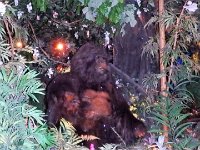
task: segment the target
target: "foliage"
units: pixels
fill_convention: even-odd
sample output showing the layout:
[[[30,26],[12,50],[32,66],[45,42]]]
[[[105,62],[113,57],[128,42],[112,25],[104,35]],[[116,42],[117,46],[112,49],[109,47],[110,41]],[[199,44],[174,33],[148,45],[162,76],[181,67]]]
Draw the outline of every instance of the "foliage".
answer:
[[[45,149],[53,144],[54,140],[54,137],[52,133],[48,131],[43,119],[44,115],[43,112],[28,104],[30,97],[34,100],[38,101],[34,94],[39,93],[37,94],[42,94],[43,88],[41,87],[41,83],[36,77],[37,75],[35,71],[27,70],[23,70],[25,71],[20,74],[12,70],[7,70],[1,66],[0,73],[0,85],[1,89],[0,94],[0,122],[1,126],[0,131],[0,149],[30,149]]]
[[[103,44],[104,42],[104,34],[105,30],[95,23],[85,19],[84,15],[81,11],[83,7],[79,1],[74,1],[70,0],[64,1],[63,0],[51,1],[50,0],[47,6],[46,12],[41,12],[37,9],[35,9],[30,13],[27,11],[26,6],[29,3],[25,0],[21,0],[18,6],[14,6],[18,12],[17,14],[22,13],[18,19],[18,23],[23,27],[30,33],[29,40],[27,44],[32,45],[34,50],[38,46],[39,54],[39,61],[43,60],[46,63],[40,62],[40,65],[29,64],[38,70],[39,68],[42,73],[47,72],[47,68],[53,68],[60,64],[64,64],[64,66],[68,66],[70,57],[73,55],[77,48],[87,41],[92,41]],[[52,47],[51,42],[57,39],[61,39],[65,41],[69,46],[69,56],[67,52],[66,58],[59,59],[52,56],[51,52]]]
[[[44,12],[46,12],[47,6],[48,4],[48,0],[32,0],[33,7],[37,10]]]
[[[93,21],[100,25],[102,25],[106,23],[117,24],[122,23],[120,24],[129,23],[132,25],[130,26],[134,26],[136,21],[134,13],[136,9],[135,5],[133,4],[124,5],[124,0],[97,0],[99,1],[91,0],[77,0],[73,2],[69,0],[70,1],[64,1],[64,8],[70,9],[68,7],[68,6],[73,3],[76,3],[76,11],[77,9],[76,14],[80,14],[81,13],[80,10],[82,9],[83,14],[85,14],[85,18],[89,20]],[[34,0],[32,1],[34,9],[41,11],[46,12],[47,7],[51,7],[50,6],[47,1],[48,0]]]
[[[18,71],[25,68],[25,63],[35,63],[36,61],[31,57],[31,59],[29,59],[22,55],[24,53],[31,55],[31,56],[33,55],[34,49],[33,47],[25,46],[24,46],[28,41],[28,34],[27,30],[19,25],[15,20],[13,15],[15,14],[14,10],[11,6],[7,5],[5,5],[7,9],[7,10],[2,17],[0,15],[0,32],[0,36],[2,39],[0,43],[0,65],[4,64],[6,67],[10,68],[11,66],[15,66]],[[22,43],[23,48],[19,48],[16,44],[19,42]],[[9,40],[10,42],[10,43],[8,42]]]
[[[1,41],[0,44],[0,59],[1,63],[6,62],[8,62],[11,55],[10,50],[9,43],[8,45],[5,41]]]
[[[135,3],[131,4],[125,4],[124,0],[99,0],[98,2],[94,0],[82,1],[84,0],[78,0],[85,6],[82,10],[85,15],[85,18],[94,22],[98,24],[99,25],[105,25],[103,26],[110,24],[119,27],[120,24],[122,35],[126,34],[124,29],[125,25],[130,24],[131,28],[135,26],[137,22],[136,19],[136,14],[135,16],[136,11],[139,11]]]
[[[60,37],[65,38],[69,43],[71,48],[70,52],[74,52],[74,47],[78,47],[86,41],[92,40],[99,43],[104,43],[104,35],[105,31],[111,31],[111,25],[117,26],[119,25],[123,28],[128,22],[133,27],[136,23],[136,12],[138,13],[139,7],[134,4],[130,4],[124,5],[124,0],[57,0],[53,1],[43,0],[20,0],[19,5],[14,7],[18,12],[8,5],[6,13],[2,15],[0,9],[0,66],[7,67],[1,71],[1,77],[4,82],[0,84],[4,92],[0,91],[1,97],[1,101],[0,108],[2,112],[1,117],[1,148],[10,147],[14,149],[17,147],[23,149],[39,149],[46,148],[52,144],[56,139],[58,149],[81,149],[83,148],[75,146],[82,141],[75,133],[74,129],[67,122],[62,121],[60,130],[52,129],[57,138],[53,139],[52,132],[47,131],[46,125],[44,125],[42,118],[44,114],[28,103],[28,98],[38,101],[36,94],[42,94],[41,85],[35,78],[37,74],[33,71],[25,69],[26,65],[40,67],[44,69],[59,63],[64,63],[69,60],[56,60],[52,58],[48,50],[50,49],[49,44],[51,40]],[[160,96],[153,107],[151,118],[159,125],[165,125],[169,127],[169,137],[175,149],[194,148],[200,143],[185,135],[185,130],[193,124],[190,122],[184,122],[190,114],[183,113],[191,99],[191,93],[185,87],[186,83],[190,82],[193,74],[198,74],[200,69],[199,62],[195,62],[193,58],[193,53],[199,50],[196,42],[200,40],[198,28],[199,12],[192,13],[188,11],[186,3],[182,0],[178,1],[172,0],[165,3],[165,13],[161,16],[154,15],[147,25],[152,24],[156,25],[160,22],[164,23],[166,27],[166,46],[164,50],[163,62],[165,66],[165,71],[158,74],[147,75],[143,82],[145,88],[156,96],[160,78],[164,76],[168,78],[168,86],[167,97]],[[158,39],[156,36],[148,41],[144,48],[144,52],[149,54],[159,61],[159,52]],[[14,44],[16,40],[22,40],[25,45],[23,48],[16,48]],[[157,144],[161,148],[165,149],[166,144],[160,135]],[[43,54],[36,59],[34,58],[37,45]],[[105,145],[100,149],[115,149],[117,145]],[[152,131],[159,134],[163,132],[160,126],[155,126],[157,129]],[[27,6],[31,1],[33,6],[33,10],[27,10]],[[110,37],[114,35],[116,31],[112,31]],[[45,60],[46,64],[42,63],[41,60]],[[14,1],[10,1],[10,5]]]
[[[151,18],[147,24],[147,26],[152,23],[156,25],[161,22],[165,24],[166,30],[166,44],[163,51],[163,55],[160,61],[164,63],[165,70],[159,74],[151,75],[144,79],[144,85],[152,92],[156,94],[151,88],[157,89],[158,81],[164,76],[167,80],[167,88],[164,94],[162,92],[158,97],[156,102],[153,106],[152,116],[150,117],[156,122],[155,129],[157,130],[152,130],[152,132],[156,132],[158,136],[164,132],[163,125],[168,127],[169,143],[165,143],[163,140],[164,147],[171,143],[174,149],[193,149],[199,145],[199,141],[187,135],[186,131],[193,123],[187,121],[187,118],[191,116],[187,113],[188,107],[187,105],[194,102],[195,94],[193,97],[194,92],[188,91],[188,85],[192,85],[196,84],[193,77],[194,75],[198,75],[200,70],[199,61],[195,61],[193,57],[197,50],[199,52],[198,42],[200,39],[198,18],[197,18],[199,11],[188,10],[188,1],[176,1],[172,0],[165,3],[165,12],[160,16],[155,15]],[[159,58],[159,41],[157,36],[150,39],[146,46],[144,48],[144,53],[150,54],[155,58]],[[199,54],[197,57],[199,58]]]
[[[70,122],[65,121],[67,120],[61,119],[60,124],[61,122],[60,128],[59,126],[59,130],[58,130],[54,128],[50,129],[53,131],[54,131],[54,132],[56,139],[57,143],[56,141],[56,149],[61,150],[87,150],[87,148],[76,145],[80,143],[83,141],[81,137],[80,137],[75,133],[75,129]]]
[[[0,131],[0,149],[17,149],[24,150],[31,149],[35,150],[46,149],[52,145],[53,145],[55,141],[54,136],[48,129],[46,124],[44,122],[44,113],[40,110],[30,104],[30,100],[34,101],[39,102],[38,97],[37,99],[36,94],[43,95],[44,89],[39,79],[37,79],[38,74],[34,71],[27,68],[25,64],[31,62],[22,57],[20,53],[24,52],[33,53],[32,49],[28,47],[25,47],[22,49],[15,47],[15,41],[23,37],[25,43],[27,40],[27,32],[13,20],[14,10],[11,6],[1,3],[2,7],[6,7],[6,10],[0,18],[0,29],[1,33],[0,52],[0,88],[1,86],[0,95],[0,122],[1,126]]]
[[[192,81],[183,80],[185,81],[182,81],[174,87],[171,87],[171,93],[172,94],[168,93],[168,97],[161,96],[159,97],[157,102],[153,108],[152,115],[151,119],[155,120],[156,123],[155,128],[157,129],[152,129],[151,132],[160,134],[164,132],[161,128],[163,127],[158,128],[159,125],[165,125],[168,127],[169,131],[168,130],[169,138],[169,143],[172,144],[175,149],[189,148],[192,149],[200,145],[200,141],[194,140],[192,137],[185,135],[186,128],[187,129],[192,126],[192,124],[194,123],[185,121],[190,115],[189,113],[184,113],[184,111],[188,108],[187,104],[192,98],[189,92],[186,88],[186,84]]]
[[[191,93],[194,97],[194,101],[196,108],[199,108],[200,106],[200,93],[199,88],[200,90],[200,85],[199,78],[194,78],[193,80],[196,82],[187,84],[187,86],[186,86],[188,91],[192,92]]]
[[[200,35],[198,31],[198,24],[197,19],[195,14],[191,15],[185,8],[186,3],[180,2],[171,1],[165,3],[165,7],[166,9],[162,16],[158,17],[159,16],[153,16],[146,25],[154,23],[157,24],[162,21],[166,27],[166,45],[164,49],[164,55],[162,59],[165,67],[165,74],[170,76],[169,77],[169,82],[173,82],[175,84],[180,80],[186,77],[189,79],[193,72],[195,73],[199,72],[199,64],[194,62],[192,58],[192,54],[198,49],[197,46],[196,42],[200,40]],[[159,56],[158,53],[158,49],[159,47],[155,44],[158,43],[157,38],[153,38],[155,39],[150,39],[150,40],[144,48],[144,52],[145,52],[152,55],[153,56]]]
[[[106,144],[101,147],[98,148],[101,150],[117,150],[117,149],[119,145],[113,144]]]
[[[124,6],[123,0],[99,0],[98,2],[94,0],[85,1],[80,0],[78,1],[83,2],[81,3],[87,7],[84,7],[82,11],[86,15],[86,19],[93,21],[100,25],[103,24],[108,21],[115,24],[119,23],[120,19],[121,16],[120,16],[123,10]]]

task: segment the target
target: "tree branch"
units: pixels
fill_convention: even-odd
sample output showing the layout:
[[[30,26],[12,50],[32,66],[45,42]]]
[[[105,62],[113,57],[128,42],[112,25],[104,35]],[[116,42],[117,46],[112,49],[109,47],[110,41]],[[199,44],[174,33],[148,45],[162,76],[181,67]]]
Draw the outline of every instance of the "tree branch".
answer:
[[[109,63],[109,65],[113,71],[114,71],[124,79],[128,82],[135,86],[135,88],[136,86],[138,90],[147,96],[147,94],[145,90],[142,86],[137,83],[131,78],[126,74],[120,70],[120,69],[113,65],[114,64]]]
[[[184,6],[186,6],[188,0],[186,0],[184,5],[179,16],[176,21],[176,26],[175,27],[176,31],[174,37],[174,41],[172,49],[175,50],[177,45],[178,36],[179,30],[179,26],[181,19],[182,15],[183,17],[184,10]],[[170,83],[171,82],[171,78],[172,74],[174,61],[174,57],[172,55],[171,60],[169,74],[168,83]],[[169,86],[167,89],[168,92],[169,88]]]
[[[9,39],[9,42],[11,46],[11,52],[12,50],[11,55],[12,53],[11,60],[15,59],[14,58],[14,48],[12,36],[9,28],[9,26],[8,22],[9,24],[8,19],[5,18],[7,17],[3,17],[3,21],[5,25],[8,35]]]

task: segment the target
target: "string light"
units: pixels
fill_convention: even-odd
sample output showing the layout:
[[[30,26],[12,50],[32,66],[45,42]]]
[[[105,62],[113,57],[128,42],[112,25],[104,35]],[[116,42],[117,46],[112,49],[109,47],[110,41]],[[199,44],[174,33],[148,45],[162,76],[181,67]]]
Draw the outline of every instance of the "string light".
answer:
[[[62,43],[57,43],[55,49],[62,51],[64,50],[64,44]]]
[[[22,48],[23,47],[23,43],[20,41],[16,41],[14,45],[15,45],[16,48]]]
[[[62,58],[68,56],[69,52],[69,43],[63,39],[56,39],[52,41],[51,40],[50,47],[51,55],[54,57],[58,58]]]

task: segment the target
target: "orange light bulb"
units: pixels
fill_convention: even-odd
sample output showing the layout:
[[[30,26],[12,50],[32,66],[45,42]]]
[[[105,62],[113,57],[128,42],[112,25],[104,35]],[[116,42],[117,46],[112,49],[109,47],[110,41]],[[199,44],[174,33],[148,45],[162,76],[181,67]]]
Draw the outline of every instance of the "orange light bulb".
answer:
[[[63,50],[64,48],[64,44],[63,43],[59,43],[56,45],[56,49],[59,50]]]
[[[15,43],[17,49],[18,48],[22,48],[23,46],[22,42],[20,41],[18,41]]]

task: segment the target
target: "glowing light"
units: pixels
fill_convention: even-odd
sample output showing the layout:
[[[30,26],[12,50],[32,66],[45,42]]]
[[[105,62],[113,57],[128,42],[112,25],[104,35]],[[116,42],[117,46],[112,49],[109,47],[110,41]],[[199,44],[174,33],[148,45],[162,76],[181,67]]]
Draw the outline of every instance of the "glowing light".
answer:
[[[51,55],[54,57],[58,58],[59,59],[65,57],[69,54],[69,45],[67,41],[63,39],[55,39],[51,41],[50,44]]]
[[[57,43],[56,47],[54,48],[58,50],[63,50],[64,48],[64,44],[62,43]]]
[[[17,48],[22,48],[23,47],[23,43],[20,41],[16,41],[15,46]]]

